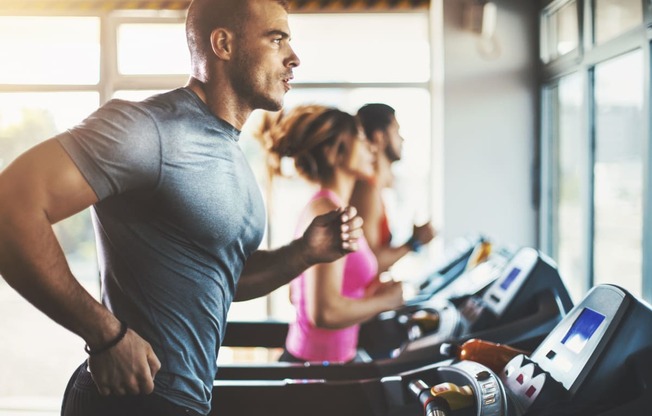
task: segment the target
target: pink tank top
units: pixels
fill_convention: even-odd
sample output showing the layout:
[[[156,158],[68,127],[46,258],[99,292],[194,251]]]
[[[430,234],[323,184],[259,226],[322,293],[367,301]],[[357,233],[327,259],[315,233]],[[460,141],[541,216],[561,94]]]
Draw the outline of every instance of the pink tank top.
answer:
[[[347,362],[352,360],[356,354],[359,325],[355,325],[342,329],[335,330],[318,328],[311,324],[306,309],[304,275],[302,274],[291,282],[292,301],[296,311],[296,320],[290,324],[285,348],[294,356],[307,361]],[[345,263],[341,294],[350,298],[363,298],[366,288],[376,277],[378,270],[378,266],[376,258],[363,236],[358,240],[359,246],[358,251],[348,254],[345,258]],[[338,196],[330,190],[322,189],[312,197],[311,202],[324,197],[329,199],[337,205],[341,205]]]

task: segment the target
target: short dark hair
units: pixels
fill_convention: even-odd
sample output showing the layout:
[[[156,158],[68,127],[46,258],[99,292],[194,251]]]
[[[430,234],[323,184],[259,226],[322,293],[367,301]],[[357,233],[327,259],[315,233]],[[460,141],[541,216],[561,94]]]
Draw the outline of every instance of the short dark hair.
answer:
[[[189,49],[193,63],[205,61],[210,50],[210,36],[213,30],[218,27],[223,27],[238,32],[241,30],[249,16],[249,2],[252,0],[192,0],[187,12],[186,21],[186,36]],[[278,3],[287,10],[289,10],[289,2],[286,0],[267,0]]]
[[[381,103],[370,103],[364,105],[358,110],[357,115],[367,137],[370,139],[375,131],[379,130],[383,131],[387,129],[391,123],[393,118],[395,118],[395,109],[388,105]]]

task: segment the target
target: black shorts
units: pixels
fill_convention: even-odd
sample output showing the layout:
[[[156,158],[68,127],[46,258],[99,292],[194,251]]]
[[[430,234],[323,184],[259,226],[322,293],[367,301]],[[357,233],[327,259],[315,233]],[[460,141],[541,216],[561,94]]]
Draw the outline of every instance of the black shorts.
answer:
[[[87,365],[85,361],[73,374],[65,390],[61,412],[61,416],[203,416],[198,412],[174,404],[155,394],[143,395],[111,396],[101,396],[90,374],[87,370]]]

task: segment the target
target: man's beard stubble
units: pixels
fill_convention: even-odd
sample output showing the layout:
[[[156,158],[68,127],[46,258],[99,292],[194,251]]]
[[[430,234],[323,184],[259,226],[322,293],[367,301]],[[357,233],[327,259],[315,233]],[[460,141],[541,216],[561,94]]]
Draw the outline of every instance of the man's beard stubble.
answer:
[[[247,54],[242,54],[236,57],[232,68],[231,77],[234,88],[241,98],[246,98],[254,109],[260,109],[270,111],[280,111],[283,105],[283,96],[280,100],[275,100],[264,87],[260,87],[261,84],[265,85],[265,82],[257,82],[261,80],[251,73],[251,68],[255,67],[253,60],[249,58]]]

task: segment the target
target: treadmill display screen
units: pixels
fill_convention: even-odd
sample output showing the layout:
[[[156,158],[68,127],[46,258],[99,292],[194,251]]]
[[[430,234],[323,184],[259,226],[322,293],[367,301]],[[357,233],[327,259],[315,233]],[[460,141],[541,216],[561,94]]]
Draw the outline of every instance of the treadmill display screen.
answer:
[[[504,279],[500,285],[501,289],[506,290],[507,290],[512,283],[518,275],[520,273],[521,269],[514,267],[510,272],[506,278]]]
[[[568,349],[578,354],[585,346],[587,342],[595,332],[600,325],[604,321],[605,316],[594,311],[588,308],[584,308],[562,340],[561,343],[565,345]]]

